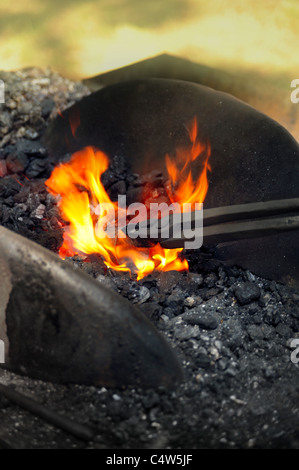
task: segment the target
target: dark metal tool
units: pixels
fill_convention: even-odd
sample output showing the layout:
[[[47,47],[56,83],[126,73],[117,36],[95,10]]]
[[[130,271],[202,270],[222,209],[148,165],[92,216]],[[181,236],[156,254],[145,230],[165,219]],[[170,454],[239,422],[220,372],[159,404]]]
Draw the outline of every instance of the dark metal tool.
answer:
[[[257,237],[261,237],[294,230],[299,230],[299,197],[290,199],[251,203],[221,207],[203,210],[203,243],[207,245]],[[142,235],[132,239],[134,243],[140,246],[147,246],[153,243],[158,243],[165,248],[184,248],[186,242],[194,238],[195,221],[198,213],[194,210],[190,215],[190,230],[185,231],[180,217],[172,214],[166,217],[155,220],[150,219],[140,223],[138,229],[138,233]],[[132,235],[134,227],[129,225],[123,229],[129,236]],[[155,237],[151,236],[151,231],[155,226],[158,236]],[[165,226],[169,225],[169,235],[165,237]],[[173,232],[181,235],[180,236],[172,237]]]

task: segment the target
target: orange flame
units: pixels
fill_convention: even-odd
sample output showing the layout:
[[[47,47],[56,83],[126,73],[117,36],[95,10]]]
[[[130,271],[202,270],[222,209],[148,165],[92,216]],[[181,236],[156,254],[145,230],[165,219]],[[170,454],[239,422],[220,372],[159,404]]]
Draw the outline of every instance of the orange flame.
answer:
[[[149,248],[141,248],[133,246],[130,238],[126,236],[111,238],[98,236],[96,225],[100,222],[113,225],[115,220],[120,217],[125,209],[119,207],[117,202],[111,201],[101,181],[101,175],[109,168],[109,160],[105,153],[91,147],[87,147],[74,154],[68,163],[61,164],[55,168],[46,183],[48,190],[54,195],[59,197],[59,205],[63,218],[69,225],[65,228],[64,241],[59,253],[61,257],[72,256],[77,253],[89,254],[98,253],[102,256],[107,267],[117,271],[135,272],[138,280],[155,270],[163,271],[188,269],[188,262],[181,258],[182,249],[164,249],[158,244]],[[182,168],[178,168],[175,162],[166,155],[166,163],[170,178],[172,187],[169,191],[169,200],[177,202],[181,205],[186,202],[203,202],[208,188],[207,174],[210,149],[202,145],[197,139],[197,122],[195,118],[193,124],[189,131],[189,135],[192,146],[188,153],[184,152],[179,155],[179,159],[182,163]],[[190,163],[206,152],[203,170],[198,181],[193,183],[191,172],[188,168]],[[104,203],[109,204],[111,214],[101,210],[98,214],[96,207],[102,207]],[[178,176],[186,173],[188,170],[188,175],[183,183]]]
[[[187,203],[202,203],[206,196],[208,189],[208,183],[207,172],[211,170],[209,163],[211,152],[210,144],[205,145],[198,140],[198,127],[197,120],[195,117],[191,125],[188,129],[189,137],[192,145],[191,149],[185,149],[178,151],[174,162],[167,154],[166,156],[166,166],[170,179],[171,184],[168,190],[168,196],[172,202]],[[203,161],[202,164],[203,168],[197,181],[193,181],[192,171],[190,167],[193,162],[202,156]]]
[[[81,123],[80,118],[80,114],[78,109],[77,108],[73,108],[70,116],[69,121],[70,126],[73,137],[77,137],[75,135],[77,130]]]

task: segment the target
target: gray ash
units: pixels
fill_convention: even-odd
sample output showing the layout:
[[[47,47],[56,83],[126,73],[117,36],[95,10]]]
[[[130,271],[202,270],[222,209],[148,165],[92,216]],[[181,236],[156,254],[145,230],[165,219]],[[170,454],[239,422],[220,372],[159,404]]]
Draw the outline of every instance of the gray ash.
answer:
[[[75,257],[66,260],[138,306],[166,337],[178,356],[184,371],[184,382],[174,390],[107,389],[74,385],[64,386],[41,382],[1,371],[0,379],[53,408],[95,428],[95,439],[86,445],[36,418],[0,397],[0,435],[19,448],[98,448],[125,449],[148,448],[152,449],[247,448],[299,448],[298,365],[291,361],[291,340],[299,336],[299,295],[297,291],[270,280],[262,279],[236,266],[227,266],[215,259],[213,247],[204,247],[199,251],[185,252],[190,268],[189,272],[155,272],[138,282],[126,274],[108,270],[99,256]],[[32,69],[14,74],[0,74],[7,84],[7,103],[2,105],[0,123],[0,174],[0,220],[2,225],[56,252],[62,243],[63,226],[56,202],[43,185],[54,167],[40,141],[44,129],[59,107],[64,108],[88,92],[84,87],[49,72]],[[110,168],[103,176],[103,182],[112,199],[119,194],[127,194],[128,204],[139,199],[141,193],[148,192],[149,198],[155,188],[159,197],[163,195],[163,180],[159,171],[143,179],[128,172],[123,156],[115,156]]]

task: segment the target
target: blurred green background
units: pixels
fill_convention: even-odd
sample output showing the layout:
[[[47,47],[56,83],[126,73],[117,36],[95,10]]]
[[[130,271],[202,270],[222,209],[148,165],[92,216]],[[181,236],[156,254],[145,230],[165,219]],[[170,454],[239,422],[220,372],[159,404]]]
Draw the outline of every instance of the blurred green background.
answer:
[[[20,0],[0,0],[0,70],[15,70],[25,66],[49,67],[72,79],[81,79],[166,52],[224,71],[239,77],[240,83],[248,82],[252,90],[252,104],[284,124],[298,137],[297,120],[298,114],[296,105],[290,103],[290,81],[299,76],[298,32],[299,0],[215,0],[211,1],[201,0]]]

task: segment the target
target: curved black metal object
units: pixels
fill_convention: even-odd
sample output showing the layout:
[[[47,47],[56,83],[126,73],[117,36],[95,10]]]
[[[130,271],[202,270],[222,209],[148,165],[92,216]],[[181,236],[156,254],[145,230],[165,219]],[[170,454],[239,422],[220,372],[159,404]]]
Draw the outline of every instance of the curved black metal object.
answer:
[[[144,388],[162,386],[170,387],[182,379],[182,371],[174,353],[164,338],[138,309],[119,295],[105,288],[83,272],[74,270],[71,264],[63,261],[56,255],[42,247],[0,226],[0,262],[1,274],[6,280],[6,298],[0,296],[0,316],[5,317],[8,355],[8,368],[31,377],[58,383],[74,383],[114,387],[131,386]]]
[[[209,175],[209,189],[204,205],[206,209],[216,207],[299,197],[299,146],[292,136],[278,123],[239,100],[225,93],[189,82],[161,79],[147,79],[121,83],[104,88],[86,97],[67,110],[52,123],[44,137],[44,141],[53,159],[59,161],[59,157],[88,145],[94,145],[112,156],[122,154],[126,156],[134,172],[143,173],[153,169],[160,169],[165,172],[165,154],[174,155],[176,147],[188,147],[189,139],[186,124],[196,116],[199,124],[199,137],[204,141],[209,140],[212,153],[210,159],[212,171]],[[235,241],[218,246],[218,258],[251,270],[259,275],[280,281],[299,285],[299,253],[298,232],[248,240]],[[70,120],[79,114],[81,123],[73,137],[71,130]],[[202,162],[198,161],[193,168],[195,178],[202,168]]]

